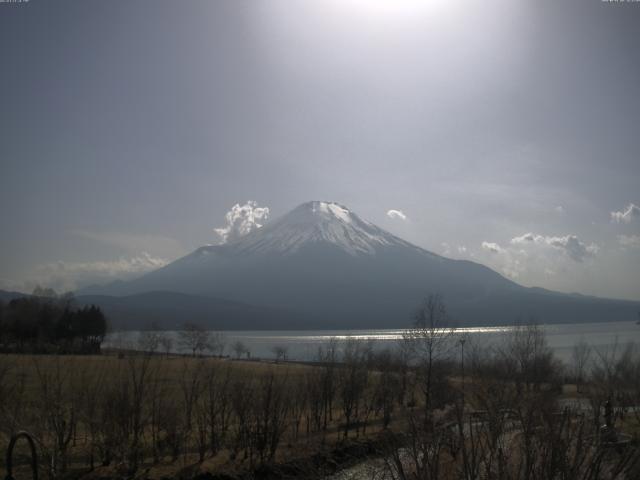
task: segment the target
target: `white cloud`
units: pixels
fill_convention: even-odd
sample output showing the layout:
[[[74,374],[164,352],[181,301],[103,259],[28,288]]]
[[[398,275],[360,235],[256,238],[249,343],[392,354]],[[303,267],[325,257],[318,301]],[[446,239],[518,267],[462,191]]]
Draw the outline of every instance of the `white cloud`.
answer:
[[[178,240],[162,235],[154,235],[103,231],[100,232],[78,229],[70,231],[75,235],[118,249],[124,254],[133,256],[138,255],[140,251],[150,252],[151,255],[155,255],[163,257],[176,258],[185,254],[185,250]]]
[[[481,245],[482,249],[490,253],[490,258],[489,262],[494,264],[497,269],[501,270],[504,275],[516,280],[525,269],[523,261],[520,257],[527,257],[526,253],[520,250],[511,249],[508,247],[503,247],[496,243],[483,241]]]
[[[215,228],[214,231],[220,238],[222,243],[231,242],[249,233],[254,230],[262,227],[264,221],[268,220],[270,212],[269,207],[259,207],[256,201],[247,201],[246,205],[235,204],[225,215],[226,226]]]
[[[474,257],[473,253],[464,245],[453,246],[446,242],[441,243],[442,250],[440,252],[441,255],[446,256],[451,258],[455,258]]]
[[[640,207],[632,203],[630,203],[624,210],[611,212],[611,218],[613,222],[620,223],[629,223],[635,218],[640,218]]]
[[[577,235],[553,236],[545,236],[529,232],[517,237],[511,239],[510,243],[514,245],[528,246],[529,245],[538,245],[551,247],[562,251],[573,260],[577,262],[583,262],[585,258],[594,256],[598,252],[599,248],[596,244],[592,243],[588,245],[578,239]]]
[[[552,247],[563,249],[568,256],[577,262],[582,262],[585,258],[593,256],[598,252],[599,248],[595,243],[587,245],[581,241],[574,235],[569,235],[562,237],[548,237],[547,240]]]
[[[505,263],[502,268],[502,272],[508,277],[514,279],[518,279],[522,273],[526,271],[525,265],[522,260],[518,258],[514,258],[509,254]]]
[[[399,210],[392,209],[388,210],[386,215],[390,218],[393,219],[399,219],[405,221],[407,220],[407,216],[400,210]]]
[[[547,236],[530,232],[514,237],[506,244],[485,241],[481,243],[481,260],[496,270],[513,279],[530,278],[538,278],[540,282],[552,277],[557,277],[558,273],[576,272],[577,265],[584,264],[587,269],[586,259],[594,257],[598,252],[599,248],[595,243],[587,244],[579,239],[576,235],[554,236]]]
[[[565,210],[563,206],[556,206],[554,209],[556,213],[560,214],[561,215],[565,213]]]
[[[512,244],[525,244],[529,242],[535,242],[543,240],[543,237],[538,235],[534,235],[533,233],[528,233],[524,234],[519,237],[512,238],[510,242]]]
[[[640,248],[640,235],[619,235],[618,238],[618,242],[623,246],[633,248]]]
[[[166,259],[155,257],[146,252],[132,257],[123,257],[113,260],[102,261],[72,262],[59,261],[38,265],[28,275],[28,279],[20,285],[17,281],[13,283],[13,287],[21,291],[31,292],[36,285],[53,288],[60,292],[72,290],[94,284],[102,284],[117,280],[126,280],[165,266],[170,262]]]
[[[483,241],[481,245],[483,249],[487,250],[492,253],[498,254],[504,252],[504,249],[501,247],[496,243]]]

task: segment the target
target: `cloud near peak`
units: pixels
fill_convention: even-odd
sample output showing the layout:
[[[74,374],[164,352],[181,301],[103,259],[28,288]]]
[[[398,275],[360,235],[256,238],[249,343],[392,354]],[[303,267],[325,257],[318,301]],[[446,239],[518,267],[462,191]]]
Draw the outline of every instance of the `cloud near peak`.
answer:
[[[220,237],[222,243],[227,243],[235,240],[257,229],[262,227],[263,223],[268,220],[270,212],[269,207],[259,207],[257,202],[249,200],[244,205],[236,204],[225,214],[226,225],[222,227],[214,228],[214,232]]]
[[[405,213],[400,210],[393,209],[389,209],[386,214],[389,218],[394,219],[399,219],[405,221],[407,220],[407,215],[406,217]]]
[[[611,218],[613,222],[618,223],[630,223],[634,219],[640,218],[640,207],[634,204],[635,203],[630,203],[624,210],[611,212]]]

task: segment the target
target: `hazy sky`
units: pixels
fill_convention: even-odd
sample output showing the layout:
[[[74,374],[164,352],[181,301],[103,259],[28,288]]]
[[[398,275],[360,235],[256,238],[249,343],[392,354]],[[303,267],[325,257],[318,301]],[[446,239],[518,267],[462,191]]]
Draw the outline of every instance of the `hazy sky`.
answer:
[[[32,0],[22,3],[0,3],[0,288],[29,289],[37,282],[61,289],[131,275],[156,267],[226,235],[225,215],[236,202],[244,213],[268,206],[271,219],[312,198],[338,201],[370,221],[436,253],[483,262],[520,283],[573,292],[640,300],[640,105],[640,4],[586,0],[567,1],[325,0],[168,1],[160,0]],[[269,221],[265,210],[257,210],[256,221]]]

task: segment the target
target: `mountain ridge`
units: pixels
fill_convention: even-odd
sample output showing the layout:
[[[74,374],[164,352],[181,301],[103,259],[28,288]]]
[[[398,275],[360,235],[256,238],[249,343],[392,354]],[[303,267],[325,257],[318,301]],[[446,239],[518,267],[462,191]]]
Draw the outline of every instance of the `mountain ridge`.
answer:
[[[203,297],[221,298],[246,304],[298,312],[301,324],[317,325],[317,318],[323,319],[326,325],[354,328],[406,327],[423,297],[430,293],[441,293],[453,318],[461,325],[502,325],[533,317],[545,323],[633,319],[640,303],[571,295],[522,286],[481,264],[467,260],[448,259],[412,244],[363,219],[337,202],[312,201],[301,204],[293,210],[245,236],[223,245],[205,246],[161,268],[136,279],[91,292],[112,295],[132,295],[152,291],[168,291]],[[268,327],[266,322],[256,324],[255,328]]]

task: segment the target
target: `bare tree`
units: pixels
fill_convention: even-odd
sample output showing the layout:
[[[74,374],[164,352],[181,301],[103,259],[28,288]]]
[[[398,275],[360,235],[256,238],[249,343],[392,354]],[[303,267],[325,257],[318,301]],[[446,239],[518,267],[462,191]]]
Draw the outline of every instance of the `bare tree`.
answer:
[[[261,377],[258,383],[252,411],[252,429],[251,442],[262,464],[273,461],[279,444],[287,425],[286,421],[290,405],[290,399],[286,388],[287,376],[278,376],[272,371]]]
[[[26,375],[21,370],[17,357],[13,357],[2,355],[0,357],[0,397],[2,400],[0,403],[0,440],[4,435],[9,437],[19,429],[20,425],[20,420],[23,416],[25,408],[27,391],[26,388]]]
[[[161,337],[158,331],[154,330],[147,330],[139,333],[137,343],[139,349],[145,352],[150,353],[155,353],[159,349],[160,345],[160,341]]]
[[[310,396],[311,392],[307,389],[307,376],[298,375],[291,378],[288,386],[288,395],[290,399],[291,422],[293,427],[292,435],[294,440],[298,440],[302,420],[304,416],[310,409]]]
[[[181,400],[183,424],[182,441],[185,448],[184,454],[188,453],[190,446],[189,442],[192,438],[195,440],[200,462],[203,462],[208,444],[208,423],[206,415],[207,410],[206,405],[206,396],[204,394],[206,379],[204,364],[205,360],[201,359],[197,360],[185,359],[183,361],[179,383],[182,396]]]
[[[88,452],[88,459],[89,467],[92,471],[95,466],[95,459],[100,443],[100,400],[104,392],[107,373],[104,365],[88,364],[82,368],[79,377],[79,397],[78,401],[79,405],[79,421],[82,422],[88,432],[89,439]]]
[[[533,323],[516,327],[507,339],[503,347],[499,349],[504,364],[508,366],[512,380],[515,384],[518,393],[522,395],[523,389],[539,389],[541,385],[557,379],[562,368],[559,362],[554,358],[552,350],[549,348],[544,330],[539,325]]]
[[[581,387],[584,381],[586,373],[586,369],[591,356],[592,350],[589,344],[582,338],[578,343],[575,344],[572,350],[573,374],[576,385],[577,391],[579,394],[581,391]]]
[[[124,419],[128,424],[124,429],[130,433],[126,454],[129,465],[130,472],[135,472],[143,458],[144,444],[143,435],[148,423],[147,412],[147,405],[151,384],[150,379],[159,365],[152,363],[152,358],[146,355],[141,357],[129,357],[127,364],[127,377],[122,383],[122,399],[125,403],[127,414]]]
[[[630,343],[623,347],[620,346],[616,338],[614,344],[606,347],[596,348],[592,364],[590,379],[586,395],[590,402],[593,414],[594,425],[598,426],[600,422],[600,416],[601,410],[607,400],[613,400],[620,404],[629,394],[637,380],[635,375],[634,358],[637,354],[635,345]]]
[[[66,472],[68,457],[68,451],[77,422],[77,414],[78,406],[71,386],[72,374],[67,362],[63,362],[60,357],[55,357],[53,365],[45,366],[38,361],[34,361],[38,381],[37,410],[41,416],[38,423],[40,431],[41,444],[48,461],[50,476],[54,478],[59,474]]]
[[[208,348],[214,356],[222,357],[223,356],[227,341],[225,335],[221,332],[210,332],[210,336],[207,349]]]
[[[251,416],[256,389],[253,382],[249,379],[245,377],[236,377],[229,386],[229,391],[233,408],[233,417],[232,426],[233,440],[230,446],[231,450],[231,459],[235,460],[242,450],[244,452],[244,459],[249,458],[252,462],[253,455],[253,451],[251,439],[254,429]]]
[[[154,465],[160,462],[163,452],[163,441],[170,437],[169,432],[165,431],[164,440],[162,433],[163,419],[171,410],[171,385],[164,381],[160,373],[165,365],[165,360],[160,360],[163,362],[158,369],[155,369],[150,377],[149,384],[148,400],[147,402],[149,426],[151,441],[151,448]],[[161,341],[166,337],[160,336]]]
[[[351,338],[346,341],[343,354],[343,366],[338,370],[339,386],[339,396],[345,421],[343,433],[344,437],[347,438],[349,431],[354,423],[356,423],[361,412],[361,403],[364,391],[366,387],[368,379],[368,372],[365,359],[366,357],[365,345],[359,341]]]
[[[168,357],[173,347],[173,339],[168,332],[160,332],[159,335],[159,344],[166,356]]]
[[[337,349],[338,345],[336,338],[331,337],[325,346],[320,346],[318,349],[317,361],[322,364],[322,376],[321,380],[322,402],[323,428],[326,432],[328,426],[328,422],[333,420],[333,403],[336,396],[337,385],[336,376]]]
[[[422,380],[422,388],[424,396],[425,422],[431,414],[433,394],[434,368],[437,361],[447,355],[452,345],[450,340],[453,333],[453,329],[442,297],[438,294],[430,294],[424,301],[416,313],[413,327],[403,333],[403,338],[423,371]]]
[[[236,358],[240,359],[248,350],[244,343],[238,340],[232,345],[232,348],[235,354]]]
[[[378,412],[382,414],[383,428],[387,429],[391,422],[391,417],[395,407],[396,399],[399,399],[398,390],[401,385],[398,375],[394,368],[393,355],[389,350],[384,350],[376,356],[375,368],[378,374],[375,379],[375,383],[373,397],[375,407]]]
[[[228,364],[223,368],[214,363],[209,363],[205,376],[205,400],[206,418],[208,422],[209,447],[211,455],[215,455],[222,447],[230,427],[230,419],[232,411],[229,389],[231,383],[232,371]]]
[[[284,346],[279,345],[275,345],[271,350],[275,357],[276,363],[280,362],[281,361],[286,361],[287,359],[288,348]]]
[[[306,432],[308,437],[313,432],[319,432],[325,425],[322,420],[327,417],[325,416],[326,408],[325,385],[325,371],[318,369],[314,369],[305,373],[303,384],[303,389],[307,394],[306,425]]]
[[[192,355],[195,357],[197,353],[201,353],[205,350],[210,348],[210,332],[206,330],[198,324],[188,322],[184,324],[183,328],[179,333],[179,342],[184,348],[192,352]]]

